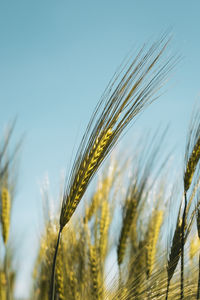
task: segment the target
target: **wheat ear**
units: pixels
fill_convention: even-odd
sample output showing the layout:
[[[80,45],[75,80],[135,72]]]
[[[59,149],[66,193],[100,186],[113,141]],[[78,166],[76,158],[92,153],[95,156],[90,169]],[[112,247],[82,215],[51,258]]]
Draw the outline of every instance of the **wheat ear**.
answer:
[[[84,223],[86,223],[90,221],[92,217],[95,213],[99,206],[99,192],[98,190],[93,194],[92,199],[90,205],[86,207],[85,212]]]
[[[11,205],[10,194],[7,188],[3,187],[1,191],[1,215],[2,231],[3,239],[5,246],[7,243],[8,237],[9,237],[10,219],[10,211]]]
[[[185,156],[186,166],[184,176],[184,206],[182,222],[181,246],[181,296],[180,294],[181,300],[184,299],[184,248],[185,240],[184,242],[185,236],[185,227],[187,212],[187,192],[190,188],[195,171],[200,158],[200,122],[199,124],[200,111],[197,110],[197,113],[193,116],[190,130],[186,147],[186,152]]]
[[[184,176],[184,190],[187,192],[192,182],[193,177],[198,163],[200,158],[200,135],[199,137],[196,142],[192,150],[192,152],[187,163],[186,170]],[[200,134],[200,132],[198,133]]]
[[[0,299],[3,300],[7,300],[7,283],[6,276],[5,272],[1,271],[0,272]]]
[[[60,255],[58,255],[58,259],[56,267],[56,288],[59,300],[63,300],[65,299],[64,296],[64,276],[63,271],[62,256]]]
[[[90,244],[89,251],[89,255],[90,269],[92,281],[92,293],[94,297],[94,298],[98,300],[102,298],[102,285],[100,281],[99,266],[99,261],[97,255],[97,250],[95,246]]]
[[[115,77],[112,83],[108,86],[96,108],[89,123],[77,153],[74,164],[71,171],[67,185],[64,192],[62,207],[60,217],[60,233],[65,225],[67,224],[76,209],[90,182],[102,163],[113,148],[117,142],[122,133],[129,124],[133,118],[155,99],[155,93],[160,89],[173,65],[171,59],[168,59],[162,66],[156,67],[164,52],[168,43],[165,36],[153,44],[146,52],[142,49],[124,73],[124,67]],[[52,280],[54,278],[56,253],[52,270]],[[50,299],[54,300],[54,293],[50,292],[52,296]],[[53,280],[50,289],[53,290],[54,280]],[[59,242],[59,234],[58,236],[58,244]]]
[[[61,229],[67,224],[80,201],[89,183],[100,166],[117,141],[124,130],[130,122],[144,107],[152,102],[152,97],[161,86],[166,78],[168,72],[172,66],[170,60],[168,61],[153,74],[153,70],[161,57],[168,43],[163,39],[153,44],[145,54],[142,49],[136,58],[130,65],[118,84],[116,82],[120,74],[115,78],[113,83],[109,87],[103,95],[90,121],[77,153],[75,161],[64,193],[62,209],[61,208],[60,225]]]
[[[101,216],[99,230],[100,230],[99,247],[101,259],[103,262],[105,260],[108,244],[108,234],[110,222],[110,209],[109,205],[107,201],[103,201],[101,208]]]
[[[173,237],[168,261],[167,266],[167,272],[168,276],[167,283],[166,300],[168,299],[169,288],[170,282],[173,276],[181,255],[182,241],[182,237],[181,239],[182,233],[182,219],[180,215],[181,213],[181,205],[180,205],[178,214],[177,218],[176,227]],[[191,214],[190,219],[188,223],[185,227],[185,232],[184,245],[191,230],[194,219],[195,214],[197,210],[196,207],[193,212]]]
[[[134,163],[135,170],[133,176],[131,177],[128,189],[125,200],[123,211],[123,221],[118,244],[117,249],[117,257],[119,266],[122,264],[125,254],[127,243],[128,238],[132,224],[134,223],[136,219],[137,209],[141,200],[143,196],[148,194],[148,186],[147,188],[148,179],[151,173],[158,154],[159,154],[160,144],[155,148],[151,148],[151,144],[147,143],[147,139],[145,139],[145,147],[142,148],[143,155],[140,157],[136,157],[136,161]],[[142,165],[143,162],[143,167]]]
[[[73,199],[73,201],[68,201],[66,204],[66,208],[62,209],[60,222],[61,228],[65,226],[65,225],[70,219],[82,197],[89,179],[91,176],[98,162],[98,161],[103,154],[106,148],[108,142],[112,135],[112,130],[108,128],[108,131],[103,134],[100,140],[97,138],[90,153],[88,154],[81,167],[77,176],[76,181],[72,187],[69,194],[69,199]]]
[[[190,247],[189,252],[190,260],[192,261],[198,251],[200,247],[200,242],[199,238],[195,235],[192,239],[190,243]]]
[[[150,221],[150,225],[148,230],[147,245],[147,267],[146,271],[147,273],[147,277],[151,276],[153,270],[155,259],[156,251],[156,247],[163,219],[163,211],[155,211]]]
[[[178,263],[181,252],[181,229],[182,221],[180,218],[180,209],[178,214],[176,228],[173,236],[172,243],[170,250],[170,253],[167,266],[167,270],[168,278],[167,283],[166,300],[168,299],[169,287],[171,279],[172,278]]]
[[[136,214],[137,204],[137,198],[133,196],[131,199],[130,197],[126,204],[126,212],[123,221],[122,229],[121,229],[119,241],[117,249],[117,255],[118,263],[119,267],[122,263],[124,258],[126,248],[127,240],[131,227],[131,225]]]

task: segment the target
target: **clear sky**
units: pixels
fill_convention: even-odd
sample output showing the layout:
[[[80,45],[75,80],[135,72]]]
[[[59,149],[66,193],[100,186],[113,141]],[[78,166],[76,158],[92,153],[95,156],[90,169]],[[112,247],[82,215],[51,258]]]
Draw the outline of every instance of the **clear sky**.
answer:
[[[27,294],[27,287],[29,282],[30,262],[36,251],[40,215],[41,199],[39,187],[46,173],[48,172],[52,189],[56,191],[60,181],[61,170],[67,171],[74,145],[78,145],[86,124],[100,96],[114,72],[130,49],[142,46],[144,42],[157,39],[165,31],[170,28],[173,36],[168,52],[181,55],[182,59],[174,70],[164,95],[155,103],[145,111],[128,133],[130,142],[135,132],[142,132],[150,128],[155,129],[160,124],[170,124],[169,144],[174,147],[178,154],[182,155],[189,118],[195,101],[199,102],[200,90],[199,80],[200,76],[200,4],[199,0],[165,1],[129,0],[125,1],[111,0],[92,1],[42,0],[19,0],[15,1],[1,1],[0,6],[0,106],[1,110],[0,131],[2,135],[6,124],[18,116],[14,139],[19,138],[22,133],[26,133],[21,159],[18,190],[13,212],[13,236],[17,241],[17,253],[20,259],[24,257],[20,270],[21,274],[18,280],[17,294],[22,296]]]

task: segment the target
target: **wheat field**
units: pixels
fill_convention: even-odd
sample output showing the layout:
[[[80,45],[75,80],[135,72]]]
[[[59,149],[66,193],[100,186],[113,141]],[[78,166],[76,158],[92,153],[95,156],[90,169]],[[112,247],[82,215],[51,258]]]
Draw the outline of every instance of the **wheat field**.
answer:
[[[163,141],[166,137],[166,131],[154,134],[150,137],[143,136],[131,155],[127,157],[122,147],[119,154],[114,155],[112,151],[137,116],[159,96],[160,91],[167,80],[178,59],[166,55],[171,40],[165,35],[148,47],[143,48],[133,56],[128,57],[117,72],[103,94],[92,115],[79,146],[73,163],[61,192],[56,200],[58,209],[50,212],[47,204],[44,212],[43,229],[40,235],[38,251],[32,272],[32,286],[28,300],[47,300],[134,299],[200,299],[200,224],[199,189],[200,175],[199,171],[200,149],[200,109],[195,107],[186,141],[184,163],[177,179],[171,175],[170,156],[163,155]],[[1,247],[0,282],[0,300],[15,300],[15,283],[18,271],[13,264],[15,253],[9,242],[12,223],[11,216],[17,181],[16,163],[20,154],[21,138],[14,148],[11,142],[16,122],[14,121],[7,131],[6,137],[1,139],[0,155]],[[50,198],[48,191],[44,189],[43,197],[48,204]],[[170,176],[174,179],[171,185]]]

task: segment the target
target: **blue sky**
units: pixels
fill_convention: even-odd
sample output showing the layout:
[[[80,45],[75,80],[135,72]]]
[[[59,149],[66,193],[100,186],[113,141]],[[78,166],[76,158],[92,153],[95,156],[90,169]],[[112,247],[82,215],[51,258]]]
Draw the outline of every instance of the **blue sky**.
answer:
[[[200,41],[199,37],[200,25],[199,17],[200,7],[200,1],[141,1],[104,1],[63,1],[37,1],[17,0],[19,1],[0,1],[0,101],[1,107],[0,130],[2,135],[6,124],[18,117],[14,140],[18,139],[22,133],[26,134],[20,162],[18,193],[15,202],[13,213],[13,234],[18,241],[17,253],[20,257],[29,253],[27,261],[21,265],[17,288],[17,294],[22,296],[27,294],[28,275],[30,270],[30,262],[36,250],[37,242],[39,216],[41,201],[39,186],[48,171],[52,191],[57,191],[59,186],[61,170],[67,172],[74,145],[78,145],[82,134],[95,105],[100,97],[112,75],[130,49],[142,46],[144,42],[157,39],[166,30],[170,28],[173,35],[173,39],[169,48],[169,53],[181,55],[182,59],[174,70],[164,95],[155,103],[145,111],[128,133],[129,141],[137,134],[150,129],[154,130],[161,124],[170,124],[169,145],[175,147],[176,155],[182,156],[189,118],[195,101],[199,102],[200,90],[199,80],[200,76]],[[124,143],[128,143],[128,139],[124,139]]]

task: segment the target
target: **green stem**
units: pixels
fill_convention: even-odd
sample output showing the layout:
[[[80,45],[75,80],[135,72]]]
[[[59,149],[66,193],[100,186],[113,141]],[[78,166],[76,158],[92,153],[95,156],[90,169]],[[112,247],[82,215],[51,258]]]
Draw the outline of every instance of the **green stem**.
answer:
[[[199,256],[199,271],[198,284],[197,295],[197,299],[200,299],[200,253]]]
[[[167,285],[166,296],[165,300],[168,300],[168,296],[170,283],[170,280],[168,280]]]
[[[180,299],[183,300],[184,298],[184,252],[185,236],[185,222],[186,216],[187,202],[187,198],[186,191],[184,191],[184,199],[185,199],[183,215],[182,221],[181,236],[181,292]]]
[[[51,279],[50,290],[49,297],[50,295],[49,300],[54,300],[55,296],[55,270],[56,262],[57,254],[59,246],[60,238],[62,229],[60,228],[58,235],[57,242],[54,255],[52,268]]]
[[[6,278],[6,299],[8,300],[12,299],[10,297],[10,285],[9,276],[8,265],[7,250],[7,246],[6,249],[4,260],[4,270]]]

